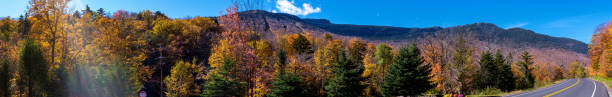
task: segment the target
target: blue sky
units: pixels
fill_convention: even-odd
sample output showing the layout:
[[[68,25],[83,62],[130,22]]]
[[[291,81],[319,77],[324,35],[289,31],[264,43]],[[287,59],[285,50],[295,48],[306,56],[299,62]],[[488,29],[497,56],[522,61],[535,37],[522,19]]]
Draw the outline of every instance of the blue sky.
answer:
[[[566,37],[574,39],[588,43],[596,27],[601,24],[612,20],[612,0],[536,0],[263,0],[267,6],[262,9],[270,11],[294,14],[303,18],[320,18],[327,19],[334,23],[343,24],[378,25],[405,27],[429,27],[436,26],[447,27],[482,22],[486,22],[493,23],[503,28],[520,27],[551,36]],[[165,13],[172,18],[181,18],[189,16],[217,16],[226,8],[231,5],[231,0],[73,0],[70,4],[73,9],[82,9],[84,5],[88,5],[94,9],[103,8],[108,11],[113,12],[119,9],[135,12],[141,11],[147,9],[155,11],[159,10]],[[16,17],[25,12],[28,0],[7,0],[0,4],[0,16],[7,16]]]

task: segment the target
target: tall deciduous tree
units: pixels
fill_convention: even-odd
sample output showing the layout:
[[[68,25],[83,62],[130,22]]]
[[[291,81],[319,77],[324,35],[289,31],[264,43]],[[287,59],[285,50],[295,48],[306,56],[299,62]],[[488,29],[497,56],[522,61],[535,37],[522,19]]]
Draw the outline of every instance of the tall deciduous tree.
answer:
[[[388,65],[391,65],[393,61],[393,58],[392,47],[391,47],[386,44],[378,44],[376,47],[375,56],[377,63],[375,67],[376,74],[378,75],[378,78],[376,78],[376,81],[380,88],[383,82],[386,71],[387,72],[386,67],[387,69]]]
[[[350,42],[349,53],[349,59],[352,59],[353,63],[361,65],[363,65],[363,60],[367,50],[367,45],[365,41],[355,38],[354,38],[349,41]]]
[[[469,93],[472,89],[473,91],[474,81],[476,79],[474,75],[478,72],[475,72],[477,68],[476,67],[473,63],[472,56],[472,54],[474,50],[472,47],[468,46],[470,42],[468,38],[470,36],[458,35],[456,40],[454,41],[456,42],[454,46],[455,51],[454,54],[453,59],[453,63],[455,68],[459,69],[459,71],[457,75],[459,75],[458,79],[457,79],[459,83],[459,91],[457,92],[464,93]]]
[[[573,62],[571,63],[570,64],[568,75],[570,76],[567,78],[582,78],[586,76],[585,68],[582,66],[577,62]]]
[[[256,76],[255,81],[256,86],[255,89],[255,96],[265,96],[265,93],[267,93],[271,90],[269,90],[270,83],[275,79],[272,79],[274,75],[274,64],[276,60],[274,53],[275,53],[271,44],[267,41],[263,39],[257,41],[256,45],[257,54],[256,52],[257,58],[257,63],[259,63],[255,76]]]
[[[195,58],[191,63],[182,61],[179,61],[172,67],[170,76],[166,77],[164,81],[166,83],[167,91],[168,92],[165,92],[166,96],[171,97],[181,97],[196,96],[199,91],[200,91],[199,86],[195,84],[196,77],[200,71],[201,69],[197,64]]]
[[[394,59],[394,63],[390,67],[388,73],[385,77],[384,86],[383,84],[382,91],[385,96],[402,96],[406,95],[413,96],[419,95],[434,87],[431,82],[429,77],[431,70],[429,64],[423,62],[423,58],[420,54],[420,50],[419,50],[414,43],[409,47],[400,48],[398,55]]]
[[[364,95],[369,96],[380,96],[379,85],[376,80],[378,78],[379,78],[378,73],[376,73],[376,69],[377,65],[376,63],[377,61],[375,57],[376,45],[372,43],[368,43],[368,48],[364,56],[363,61],[364,71],[362,75],[362,77],[366,78],[367,79],[363,82],[366,84],[366,88],[364,90]]]
[[[391,65],[393,61],[393,57],[392,48],[389,46],[385,44],[378,44],[376,48],[375,57],[376,57],[378,61],[377,64],[379,64],[381,66],[382,70],[381,70],[384,75],[384,67],[385,69],[387,65]]]
[[[302,54],[300,53],[310,52],[311,50],[311,44],[309,40],[304,36],[302,34],[298,34],[296,40],[295,38],[291,44],[291,47],[297,52],[295,53]]]
[[[0,41],[8,42],[10,40],[11,36],[13,36],[16,25],[12,19],[9,18],[11,17],[5,17],[1,19],[0,20]]]
[[[209,58],[208,62],[209,62],[211,68],[219,68],[223,65],[224,59],[232,59],[235,58],[231,55],[233,55],[233,52],[230,51],[231,47],[230,42],[229,44],[228,40],[222,39],[224,40],[219,40],[217,44],[211,49],[212,53],[210,57]],[[213,69],[214,72],[215,69]]]
[[[588,54],[590,55],[592,65],[591,66],[593,73],[602,76],[612,76],[612,73],[610,73],[611,68],[612,64],[612,30],[609,28],[612,28],[612,22],[610,22],[597,28],[597,29],[589,45],[590,50],[589,48]]]
[[[43,37],[39,37],[41,38],[49,41],[47,41],[50,45],[50,64],[55,64],[56,57],[56,47],[57,41],[62,37],[58,34],[62,34],[62,27],[63,21],[65,17],[65,11],[68,6],[67,7],[67,3],[70,1],[68,0],[33,0],[31,1],[30,2],[30,7],[28,12],[31,13],[34,18],[36,18],[34,22],[34,27],[38,29],[37,31],[40,31]]]

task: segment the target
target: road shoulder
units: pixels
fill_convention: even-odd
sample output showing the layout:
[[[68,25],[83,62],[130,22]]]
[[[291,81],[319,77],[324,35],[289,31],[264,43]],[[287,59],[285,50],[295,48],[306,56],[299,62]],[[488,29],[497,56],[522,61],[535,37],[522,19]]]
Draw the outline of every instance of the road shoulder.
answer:
[[[612,94],[612,93],[611,89],[610,89],[608,84],[604,82],[599,81],[595,79],[592,78],[592,77],[588,79],[591,79],[589,80],[595,81],[601,83],[605,86],[608,93],[607,93],[609,97],[612,97],[612,95],[609,94]]]

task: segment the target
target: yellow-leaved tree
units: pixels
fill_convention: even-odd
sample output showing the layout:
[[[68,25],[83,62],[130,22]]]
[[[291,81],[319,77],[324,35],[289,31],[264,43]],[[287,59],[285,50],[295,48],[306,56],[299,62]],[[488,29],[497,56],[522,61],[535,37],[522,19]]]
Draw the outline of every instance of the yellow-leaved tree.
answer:
[[[41,43],[42,48],[49,48],[45,50],[50,52],[49,57],[50,55],[50,64],[54,66],[51,68],[60,66],[55,66],[57,61],[60,61],[64,59],[58,59],[57,55],[58,51],[63,50],[56,46],[61,45],[59,41],[65,41],[65,34],[63,28],[64,21],[67,15],[65,14],[67,7],[67,3],[71,0],[33,0],[29,2],[30,6],[28,12],[32,15],[33,19],[31,19],[33,24],[32,25],[32,32],[37,32],[34,37],[38,40],[46,40]],[[60,58],[65,58],[63,54]]]
[[[165,93],[166,96],[171,97],[184,97],[195,96],[199,95],[200,91],[200,86],[195,84],[196,76],[199,75],[202,71],[203,69],[198,65],[197,64],[195,59],[193,59],[192,62],[188,62],[180,61],[176,62],[175,66],[173,66],[171,70],[171,74],[164,79],[165,85],[166,83],[167,90]]]
[[[379,87],[379,85],[376,81],[376,78],[379,78],[378,73],[376,73],[376,69],[377,65],[376,63],[377,61],[375,57],[376,45],[373,43],[368,43],[368,48],[363,58],[364,71],[362,75],[362,77],[367,78],[365,81],[366,87],[364,91],[364,95],[369,96],[376,96],[381,94],[378,87]]]
[[[602,76],[612,76],[612,72],[610,72],[610,68],[612,68],[612,22],[601,26],[597,29],[593,36],[590,44],[589,45],[589,49],[588,53],[591,59],[591,74],[594,75],[596,74]]]
[[[256,46],[257,44],[256,53],[258,66],[256,67],[255,82],[254,96],[261,97],[265,96],[265,93],[268,93],[270,84],[273,80],[275,70],[274,69],[275,57],[272,56],[275,56],[273,49],[271,45],[267,40],[262,39],[257,41]]]
[[[214,70],[218,70],[215,68],[221,68],[222,64],[223,66],[224,59],[234,59],[232,55],[233,55],[233,52],[231,52],[231,46],[228,41],[229,40],[223,39],[221,40],[219,40],[217,44],[212,48],[212,52],[209,58],[210,70],[209,69],[208,73],[217,72]],[[209,78],[208,76],[205,78]],[[230,74],[232,74],[231,71]]]

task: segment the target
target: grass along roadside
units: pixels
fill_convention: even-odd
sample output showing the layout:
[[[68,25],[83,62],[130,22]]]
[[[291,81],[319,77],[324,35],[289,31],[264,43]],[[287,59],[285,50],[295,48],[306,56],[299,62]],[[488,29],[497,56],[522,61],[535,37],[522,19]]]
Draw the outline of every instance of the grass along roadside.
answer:
[[[606,84],[607,91],[608,89],[608,94],[610,94],[610,85],[612,85],[612,78],[608,77],[597,76],[593,76],[589,78],[592,80],[593,80],[603,83],[605,86]]]
[[[609,87],[612,83],[612,78],[608,77],[596,76],[592,76],[590,79],[598,81],[603,83]]]

